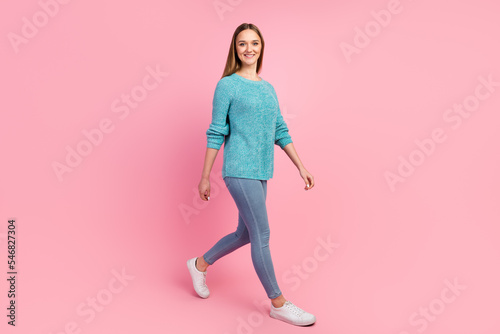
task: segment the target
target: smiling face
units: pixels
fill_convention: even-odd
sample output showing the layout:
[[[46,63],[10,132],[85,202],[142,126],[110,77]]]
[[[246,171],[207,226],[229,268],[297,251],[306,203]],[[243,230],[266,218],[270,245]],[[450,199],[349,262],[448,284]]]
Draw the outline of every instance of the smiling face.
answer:
[[[251,66],[257,66],[257,61],[260,55],[261,51],[261,40],[258,35],[254,30],[250,29],[246,29],[239,33],[236,39],[236,52],[242,64],[242,67]]]

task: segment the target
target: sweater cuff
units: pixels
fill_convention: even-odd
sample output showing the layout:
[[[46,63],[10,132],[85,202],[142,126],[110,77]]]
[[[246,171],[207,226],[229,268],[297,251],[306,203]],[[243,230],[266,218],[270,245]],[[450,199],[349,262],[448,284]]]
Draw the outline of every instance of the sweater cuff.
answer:
[[[219,150],[222,145],[221,143],[209,142],[211,141],[207,142],[207,148],[213,148]]]
[[[276,141],[276,144],[280,146],[281,149],[284,149],[285,146],[293,142],[291,138],[292,137],[286,137],[281,139],[280,139]]]

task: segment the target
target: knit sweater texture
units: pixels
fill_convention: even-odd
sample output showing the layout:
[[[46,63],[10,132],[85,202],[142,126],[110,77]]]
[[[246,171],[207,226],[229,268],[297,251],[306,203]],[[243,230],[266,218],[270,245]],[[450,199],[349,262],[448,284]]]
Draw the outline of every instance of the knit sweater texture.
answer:
[[[245,78],[234,73],[221,79],[217,83],[213,99],[212,120],[206,133],[207,139],[207,147],[219,150],[224,142],[224,151],[222,173],[223,179],[227,176],[252,179],[267,180],[273,178],[274,168],[274,145],[278,145],[282,149],[292,141],[288,128],[283,118],[280,110],[277,96],[273,86],[265,80],[256,81]]]

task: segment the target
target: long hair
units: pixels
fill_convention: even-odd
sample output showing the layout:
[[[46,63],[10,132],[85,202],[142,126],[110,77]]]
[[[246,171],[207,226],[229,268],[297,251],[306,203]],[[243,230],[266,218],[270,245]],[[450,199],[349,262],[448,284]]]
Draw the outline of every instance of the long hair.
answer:
[[[257,67],[256,71],[258,75],[261,69],[263,60],[265,43],[262,35],[260,31],[257,26],[251,23],[244,23],[239,25],[234,32],[231,42],[226,62],[225,68],[223,74],[221,78],[232,74],[238,71],[241,67],[241,61],[237,55],[236,48],[236,39],[239,33],[244,30],[249,29],[255,31],[261,40],[262,45],[260,55],[257,61]]]

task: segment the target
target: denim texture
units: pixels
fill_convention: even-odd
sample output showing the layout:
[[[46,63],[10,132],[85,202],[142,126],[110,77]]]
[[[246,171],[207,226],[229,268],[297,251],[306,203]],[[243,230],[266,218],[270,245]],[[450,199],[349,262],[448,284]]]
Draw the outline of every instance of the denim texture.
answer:
[[[267,185],[267,180],[263,180],[225,176],[224,181],[227,188],[234,200],[238,209],[238,225],[236,231],[223,237],[210,249],[203,256],[204,260],[211,265],[220,258],[249,243],[251,244],[251,255],[253,264],[256,272],[269,298],[273,299],[282,294],[277,283],[269,247],[270,231],[266,207]]]

